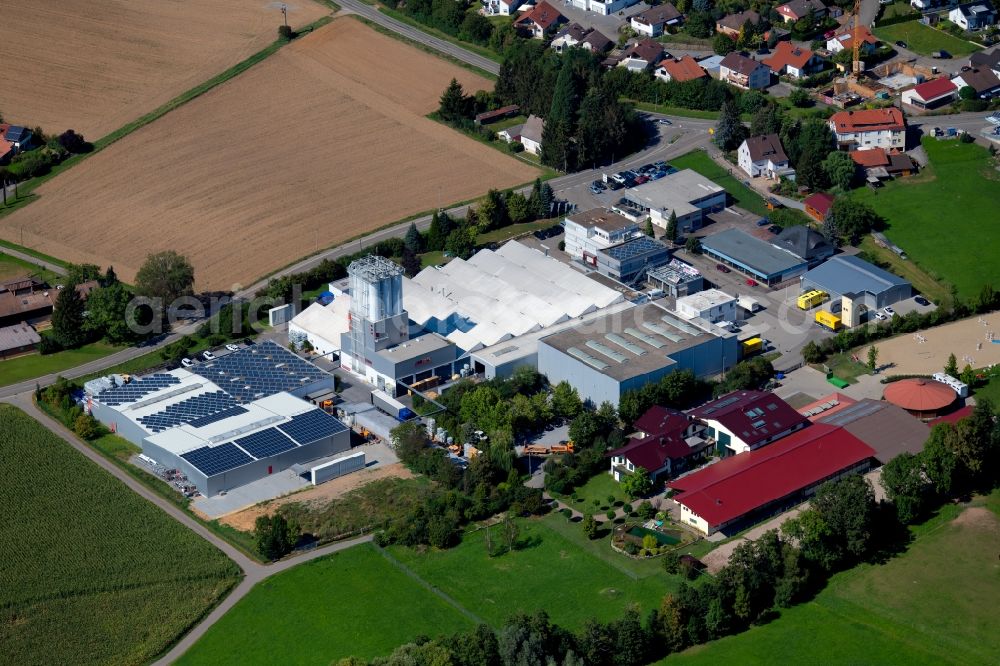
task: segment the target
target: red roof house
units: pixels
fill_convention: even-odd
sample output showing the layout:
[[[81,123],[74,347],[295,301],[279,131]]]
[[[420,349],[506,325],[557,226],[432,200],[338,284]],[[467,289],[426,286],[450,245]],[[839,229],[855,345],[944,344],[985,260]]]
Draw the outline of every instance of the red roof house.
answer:
[[[830,129],[835,133],[838,147],[845,150],[852,150],[856,149],[867,150],[875,147],[904,149],[906,125],[902,111],[895,107],[877,109],[868,109],[853,111],[841,111],[833,115],[828,122]]]
[[[771,393],[756,391],[737,391],[723,396],[689,412],[689,416],[704,422],[704,433],[716,442],[719,453],[726,455],[737,454],[762,447],[808,425],[809,421],[781,399]]]
[[[794,78],[803,78],[822,66],[822,59],[811,51],[797,46],[791,43],[782,41],[777,44],[771,57],[767,58],[761,61],[766,65],[777,75],[785,74]]]
[[[794,503],[809,495],[824,482],[844,475],[866,471],[876,451],[843,428],[822,424],[815,424],[763,448],[726,459],[668,483],[669,487],[681,492],[672,498],[681,506],[682,521],[708,534]]]
[[[818,221],[823,222],[831,211],[834,201],[834,196],[827,193],[820,192],[811,195],[804,200],[805,212]]]
[[[667,59],[660,62],[656,70],[656,76],[662,80],[682,82],[709,76],[690,55],[684,55],[679,60]]]
[[[903,102],[922,109],[933,108],[953,101],[957,97],[958,86],[951,80],[947,78],[938,78],[920,84],[902,94]]]
[[[610,453],[612,474],[619,482],[622,476],[635,471],[635,467],[643,467],[654,478],[663,474],[672,475],[684,470],[691,459],[704,452],[711,445],[705,439],[694,434],[700,426],[692,421],[683,412],[660,406],[653,406],[634,423],[637,432],[626,445]]]
[[[530,32],[535,39],[543,39],[549,32],[568,20],[547,1],[541,0],[535,7],[521,15],[514,23],[515,27]]]

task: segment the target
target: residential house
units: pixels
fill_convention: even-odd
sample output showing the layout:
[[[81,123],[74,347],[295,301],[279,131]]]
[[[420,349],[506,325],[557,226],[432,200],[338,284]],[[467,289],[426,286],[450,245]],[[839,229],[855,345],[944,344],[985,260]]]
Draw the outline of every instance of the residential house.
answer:
[[[856,165],[864,172],[866,179],[874,178],[879,179],[900,176],[907,176],[916,172],[916,167],[911,157],[905,153],[894,151],[887,151],[880,148],[860,151],[851,151],[850,156]]]
[[[524,124],[512,126],[496,133],[498,137],[508,143],[519,142],[523,145],[526,152],[536,155],[540,154],[544,121],[540,118],[534,115],[530,115]]]
[[[752,10],[747,10],[739,13],[727,15],[719,19],[716,23],[716,32],[731,37],[734,41],[737,40],[744,25],[748,22],[753,25],[759,25],[761,18],[760,14]]]
[[[834,54],[838,53],[846,49],[853,50],[854,28],[849,28],[827,39],[826,46],[827,50]],[[862,54],[869,54],[874,52],[879,41],[870,31],[867,27],[862,25],[858,28],[859,38],[862,41],[860,49]]]
[[[807,17],[811,10],[817,18],[821,18],[827,15],[828,10],[825,4],[820,0],[793,0],[776,8],[776,12],[781,16],[785,23],[793,23]]]
[[[663,34],[667,25],[678,25],[683,22],[683,17],[673,4],[668,2],[651,8],[635,15],[630,18],[630,25],[638,34],[648,37],[655,37]]]
[[[709,441],[695,435],[695,431],[701,428],[680,411],[660,406],[653,406],[634,423],[636,431],[624,446],[610,453],[611,463],[610,473],[620,482],[639,467],[646,469],[654,481],[664,477],[672,477],[691,468],[693,462],[701,458],[710,446]]]
[[[810,269],[822,263],[835,254],[835,249],[822,234],[807,225],[796,225],[783,229],[772,241],[772,245],[793,254],[806,262]]]
[[[905,149],[906,124],[902,111],[894,107],[879,109],[869,109],[853,111],[841,111],[833,115],[828,122],[830,128],[835,134],[838,148],[842,150],[865,150],[873,147]]]
[[[745,390],[729,393],[689,412],[689,416],[704,424],[699,433],[713,441],[719,454],[723,456],[740,454],[763,447],[809,425],[809,420],[775,395],[767,392]]]
[[[751,177],[761,176],[773,180],[779,180],[782,176],[794,180],[794,170],[791,166],[779,138],[775,133],[766,135],[747,138],[738,148],[738,163],[741,169]]]
[[[0,360],[35,350],[41,342],[41,338],[34,328],[25,322],[11,326],[0,327]]]
[[[33,132],[29,129],[25,127],[16,125],[0,125],[0,130],[3,130],[0,138],[13,145],[15,154],[19,152],[30,150],[33,148]]]
[[[971,54],[968,64],[970,68],[977,69],[990,69],[1000,78],[1000,46],[991,51],[987,52],[982,51]]]
[[[684,55],[679,60],[667,59],[661,61],[655,72],[656,77],[666,82],[673,81],[681,82],[693,80],[709,76],[690,55]]]
[[[556,33],[550,44],[551,48],[558,52],[562,52],[566,48],[579,45],[587,35],[588,30],[579,24],[574,22],[564,27]]]
[[[607,52],[614,47],[614,42],[602,33],[595,29],[591,29],[579,45],[579,47],[596,54],[602,54]]]
[[[599,15],[610,16],[636,4],[641,0],[572,0],[572,5],[578,8],[591,11]]]
[[[0,165],[6,165],[15,152],[15,148],[13,144],[1,138],[0,139]]]
[[[949,20],[965,30],[974,31],[986,28],[996,23],[997,16],[995,9],[989,0],[975,0],[977,1],[960,4],[949,12]]]
[[[959,73],[950,80],[956,85],[959,92],[962,88],[967,86],[974,89],[978,98],[983,99],[989,99],[1000,94],[1000,78],[992,69],[973,69]]]
[[[8,326],[26,322],[31,323],[42,320],[51,314],[56,298],[55,290],[49,290],[45,283],[33,277],[27,276],[0,284],[0,326]]]
[[[771,81],[771,69],[763,64],[737,52],[733,52],[726,55],[719,64],[719,78],[723,81],[742,89],[762,89],[768,87]]]
[[[557,30],[559,26],[567,22],[567,18],[546,1],[542,0],[535,7],[521,15],[514,23],[515,28],[530,34],[533,39],[543,39]]]
[[[487,16],[512,16],[523,3],[519,0],[481,0],[482,6],[481,13]]]
[[[938,78],[920,84],[902,93],[901,98],[903,103],[911,105],[921,109],[932,109],[950,103],[956,99],[958,87],[953,81],[946,78]]]
[[[786,74],[794,79],[803,78],[821,69],[824,61],[812,51],[797,46],[789,42],[779,42],[772,55],[762,61],[777,75]]]
[[[825,221],[830,213],[835,199],[833,195],[823,192],[819,192],[811,195],[803,201],[805,213],[821,223]]]
[[[650,38],[645,38],[626,48],[621,58],[618,62],[618,66],[637,72],[645,71],[653,67],[657,63],[661,62],[667,54],[663,48],[662,44]]]

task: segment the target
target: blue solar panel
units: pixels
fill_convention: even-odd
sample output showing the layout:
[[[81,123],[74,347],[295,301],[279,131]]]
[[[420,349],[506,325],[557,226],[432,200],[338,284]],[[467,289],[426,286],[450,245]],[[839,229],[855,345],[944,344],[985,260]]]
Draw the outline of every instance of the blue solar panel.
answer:
[[[313,410],[294,417],[290,422],[276,426],[297,441],[301,446],[343,431],[347,428],[339,420],[320,410]]]
[[[97,396],[99,401],[108,406],[116,406],[136,402],[149,394],[172,385],[180,384],[180,380],[172,375],[166,374],[153,374],[121,386],[105,390]]]
[[[272,341],[265,342],[215,359],[192,368],[194,372],[218,385],[241,402],[248,402],[264,396],[297,389],[328,377],[323,371]]]
[[[242,406],[236,405],[215,414],[198,418],[191,420],[188,424],[194,427],[199,428],[243,413],[247,413],[248,410]]]
[[[255,460],[231,443],[225,443],[215,447],[203,447],[181,455],[186,460],[207,476],[212,476],[231,469],[251,463]]]
[[[269,457],[296,448],[296,444],[275,428],[270,428],[236,440],[236,444],[258,459]]]
[[[170,405],[160,412],[138,418],[137,421],[155,433],[202,418],[215,416],[236,406],[236,402],[233,397],[222,391],[215,391],[209,393],[201,394]]]

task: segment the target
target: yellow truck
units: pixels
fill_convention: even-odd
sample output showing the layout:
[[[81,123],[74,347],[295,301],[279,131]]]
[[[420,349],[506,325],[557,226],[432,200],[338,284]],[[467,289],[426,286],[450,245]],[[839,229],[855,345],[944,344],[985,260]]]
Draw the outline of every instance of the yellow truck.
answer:
[[[826,301],[830,297],[826,292],[819,290],[811,290],[800,295],[797,300],[797,306],[803,310],[808,310]]]
[[[816,323],[832,331],[838,331],[842,326],[842,320],[838,315],[825,311],[818,311],[815,315],[815,319]]]
[[[763,350],[763,340],[759,337],[753,337],[741,343],[743,358],[748,357]]]

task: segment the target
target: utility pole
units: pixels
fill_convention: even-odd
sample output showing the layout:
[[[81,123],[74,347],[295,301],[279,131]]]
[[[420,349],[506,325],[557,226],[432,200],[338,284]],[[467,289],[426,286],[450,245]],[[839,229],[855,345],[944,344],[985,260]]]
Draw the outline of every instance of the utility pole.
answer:
[[[284,25],[286,27],[288,27],[287,16],[287,5],[283,3],[282,3],[280,7],[280,9],[283,15]]]

